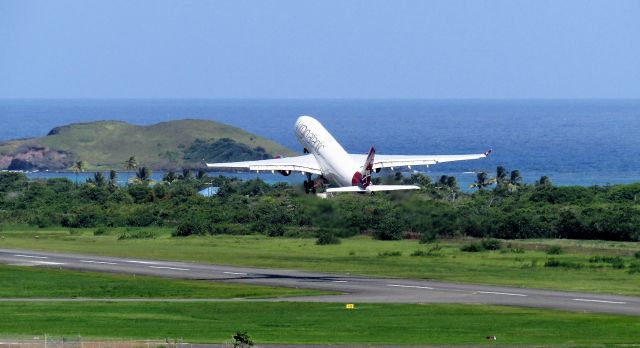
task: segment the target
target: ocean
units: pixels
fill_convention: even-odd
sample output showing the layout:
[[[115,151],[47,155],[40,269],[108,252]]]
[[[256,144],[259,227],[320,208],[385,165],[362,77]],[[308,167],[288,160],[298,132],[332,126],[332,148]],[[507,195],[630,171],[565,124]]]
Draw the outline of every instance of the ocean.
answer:
[[[526,182],[533,182],[545,174],[557,185],[602,185],[640,181],[640,100],[330,100],[25,100],[0,100],[0,141],[5,140],[46,135],[54,127],[71,123],[101,120],[121,120],[140,125],[176,119],[193,118],[214,120],[236,126],[271,139],[297,151],[301,149],[293,134],[293,124],[299,115],[311,115],[318,119],[350,153],[365,153],[374,145],[378,154],[447,154],[480,153],[492,148],[493,152],[489,159],[438,165],[418,170],[432,176],[455,175],[464,186],[473,181],[478,170],[494,173],[497,165],[504,165],[508,170],[519,169]],[[284,177],[259,174],[268,181],[278,181]],[[36,173],[31,176],[69,175],[57,173]],[[258,176],[250,173],[243,178]]]

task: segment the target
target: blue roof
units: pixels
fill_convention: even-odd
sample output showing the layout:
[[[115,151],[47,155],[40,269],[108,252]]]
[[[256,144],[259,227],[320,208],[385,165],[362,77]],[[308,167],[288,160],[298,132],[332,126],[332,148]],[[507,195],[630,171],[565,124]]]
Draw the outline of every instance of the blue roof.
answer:
[[[201,195],[207,197],[213,196],[218,194],[219,188],[220,187],[209,187],[197,192]]]

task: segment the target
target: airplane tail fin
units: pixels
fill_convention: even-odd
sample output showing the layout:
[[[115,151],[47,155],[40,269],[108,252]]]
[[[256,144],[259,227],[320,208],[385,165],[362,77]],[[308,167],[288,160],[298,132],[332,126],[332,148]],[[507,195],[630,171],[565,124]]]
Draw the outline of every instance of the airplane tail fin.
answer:
[[[356,172],[352,178],[352,186],[358,186],[364,188],[368,187],[371,183],[371,176],[373,169],[373,165],[375,154],[375,148],[371,147],[365,162],[360,172]]]

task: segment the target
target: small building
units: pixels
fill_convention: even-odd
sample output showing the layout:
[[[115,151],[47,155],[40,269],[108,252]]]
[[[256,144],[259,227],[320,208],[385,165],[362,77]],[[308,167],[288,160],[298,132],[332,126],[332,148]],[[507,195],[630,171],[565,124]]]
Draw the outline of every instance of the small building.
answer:
[[[198,191],[200,192],[197,193],[205,197],[209,197],[217,195],[219,191],[219,187],[211,186]]]

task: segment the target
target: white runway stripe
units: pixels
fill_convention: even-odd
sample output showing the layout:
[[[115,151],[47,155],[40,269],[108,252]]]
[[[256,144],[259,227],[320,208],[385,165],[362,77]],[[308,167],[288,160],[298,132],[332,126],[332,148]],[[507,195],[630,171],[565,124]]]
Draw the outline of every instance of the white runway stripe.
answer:
[[[247,273],[231,272],[223,272],[224,274],[239,275],[246,275]]]
[[[626,304],[626,302],[616,301],[597,300],[593,299],[572,299],[573,301],[590,302],[604,303],[611,304]]]
[[[38,264],[47,265],[65,265],[65,263],[58,262],[44,261],[29,261],[29,262]]]
[[[48,257],[39,256],[27,255],[20,254],[16,254],[12,256],[17,257],[32,258],[41,259],[48,259]]]
[[[184,268],[180,268],[164,266],[149,266],[150,268],[161,269],[178,270],[185,271],[189,271],[189,269]]]
[[[103,264],[113,265],[117,265],[117,263],[109,262],[100,261],[86,260],[80,260],[80,262],[85,263]]]
[[[510,293],[498,292],[480,291],[478,291],[478,293],[487,294],[499,295],[514,296],[526,297],[528,295],[522,294]]]
[[[132,263],[143,264],[148,265],[152,265],[159,264],[156,262],[145,261],[129,260],[125,260],[125,262]]]
[[[387,284],[387,286],[394,287],[409,288],[426,289],[433,290],[433,288],[424,286],[415,286],[409,285],[391,284]]]

